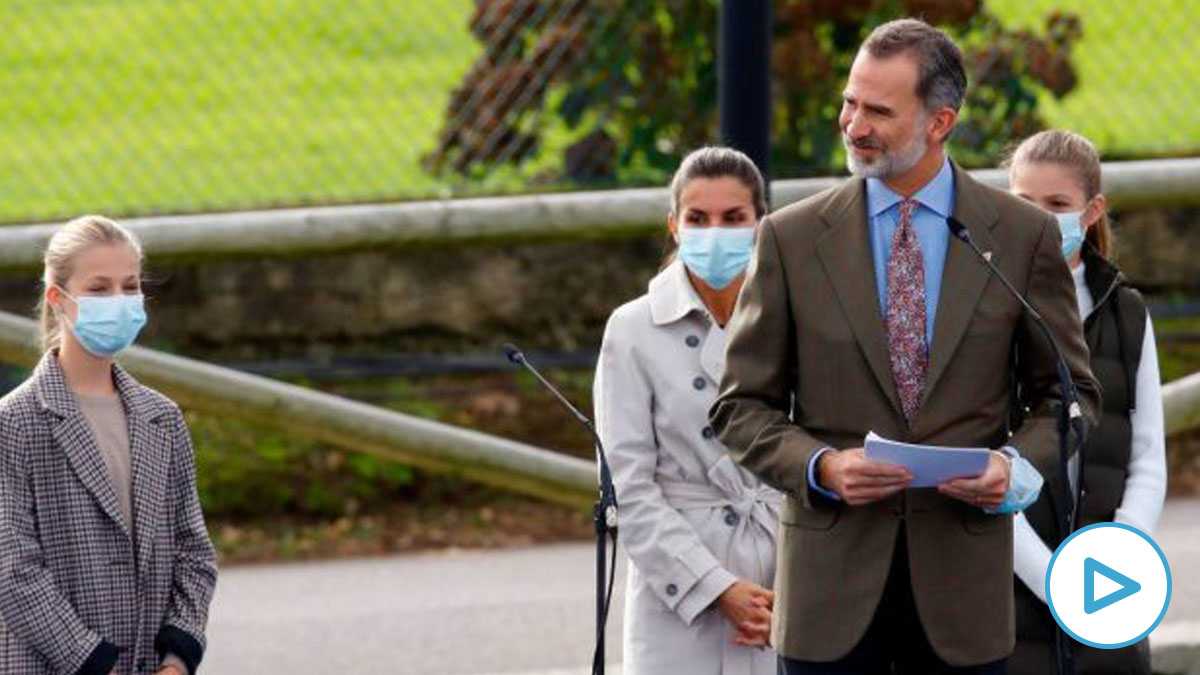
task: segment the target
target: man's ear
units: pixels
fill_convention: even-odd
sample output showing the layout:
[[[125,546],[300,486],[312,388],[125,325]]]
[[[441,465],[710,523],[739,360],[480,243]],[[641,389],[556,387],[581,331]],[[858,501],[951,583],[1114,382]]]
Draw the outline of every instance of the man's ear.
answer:
[[[935,142],[942,143],[948,139],[953,129],[958,117],[958,113],[950,108],[941,108],[931,114],[930,118],[931,122],[930,132],[932,137]]]

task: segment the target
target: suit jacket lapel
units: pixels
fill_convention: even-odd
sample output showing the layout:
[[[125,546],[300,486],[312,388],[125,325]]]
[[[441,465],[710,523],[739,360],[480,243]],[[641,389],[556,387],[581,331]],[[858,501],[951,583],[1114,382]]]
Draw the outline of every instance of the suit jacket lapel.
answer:
[[[891,404],[898,412],[902,411],[891,370],[884,324],[878,298],[873,259],[868,233],[865,193],[865,180],[856,179],[845,182],[821,214],[828,228],[817,240],[816,249],[831,286],[868,363],[878,382]]]
[[[938,303],[929,363],[922,398],[922,406],[927,402],[938,381],[945,372],[990,279],[990,272],[969,246],[952,236],[947,251]],[[984,187],[954,164],[955,188],[955,217],[966,226],[973,241],[995,263],[1001,252],[994,249],[990,231],[999,218]]]
[[[43,406],[58,418],[52,429],[53,437],[66,456],[78,478],[108,516],[129,536],[130,531],[122,516],[108,470],[104,462],[89,424],[76,403],[54,354],[48,352],[39,364],[36,375],[39,385],[39,395]]]

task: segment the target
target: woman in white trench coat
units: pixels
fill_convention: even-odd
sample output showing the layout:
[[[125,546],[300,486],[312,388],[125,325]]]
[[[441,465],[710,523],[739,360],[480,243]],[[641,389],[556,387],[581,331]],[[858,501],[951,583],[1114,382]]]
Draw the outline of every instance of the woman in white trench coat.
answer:
[[[649,284],[649,293],[617,309],[608,321],[596,374],[594,397],[599,431],[611,461],[620,509],[620,539],[631,563],[627,582],[624,633],[624,675],[774,675],[777,659],[769,646],[779,495],[732,462],[708,422],[708,409],[714,401],[724,366],[725,330],[750,257],[756,224],[766,209],[762,178],[746,155],[726,148],[705,148],[687,156],[671,184],[672,206],[668,224],[679,253]]]

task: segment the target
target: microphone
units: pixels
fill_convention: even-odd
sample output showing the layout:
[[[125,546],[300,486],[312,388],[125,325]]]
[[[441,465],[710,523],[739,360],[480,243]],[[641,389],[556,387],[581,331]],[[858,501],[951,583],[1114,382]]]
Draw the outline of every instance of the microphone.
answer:
[[[548,391],[554,395],[558,400],[591,434],[598,449],[603,448],[592,421],[575,406],[529,362],[519,348],[509,342],[502,346],[502,351],[507,359],[514,364],[522,366],[534,375]],[[601,462],[602,475],[607,462]],[[602,449],[600,454],[603,459]]]
[[[1050,343],[1055,354],[1059,377],[1062,381],[1065,406],[1073,430],[1078,433],[1081,445],[1086,437],[1086,427],[1078,401],[1078,395],[1060,346],[1043,317],[1009,281],[991,260],[991,256],[982,252],[970,237],[970,232],[963,223],[952,215],[946,218],[947,225],[953,235],[966,244],[986,266],[992,275],[999,280],[1008,291],[1022,306]]]
[[[591,434],[596,450],[599,468],[598,482],[599,497],[594,507],[593,517],[597,544],[596,557],[596,638],[592,668],[593,675],[603,675],[605,667],[605,632],[615,577],[618,512],[618,506],[611,472],[601,440],[592,421],[575,406],[529,362],[519,348],[509,342],[501,347],[504,355],[509,361],[528,370]],[[611,537],[612,549],[612,561],[606,559],[607,537]]]
[[[513,363],[519,365],[523,365],[525,362],[525,358],[522,352],[514,345],[510,343],[507,343],[502,346],[502,351],[507,359]]]
[[[1020,303],[1035,322],[1040,326],[1044,326],[1044,319],[1026,300],[1022,294],[1014,288],[1006,278],[991,261],[991,256],[980,251],[971,238],[969,231],[964,224],[952,215],[946,218],[948,227],[954,236],[968,245],[985,264],[993,275],[997,278]],[[1052,341],[1053,337],[1049,333],[1048,328],[1043,328]],[[1056,343],[1054,351],[1058,351]]]
[[[991,260],[991,256],[982,252],[973,241],[966,226],[952,215],[945,219],[950,232],[969,247],[1020,304],[1050,343],[1054,352],[1063,400],[1059,410],[1058,428],[1059,434],[1059,467],[1063,477],[1060,493],[1054,503],[1058,524],[1059,542],[1065,540],[1078,525],[1078,515],[1086,492],[1083,479],[1085,444],[1087,430],[1078,401],[1078,394],[1059,344],[1043,317],[1012,285]],[[1056,626],[1055,651],[1059,675],[1068,675],[1075,672],[1073,647],[1060,627]],[[1069,464],[1071,436],[1073,431],[1078,442],[1078,474],[1074,494],[1071,489]]]

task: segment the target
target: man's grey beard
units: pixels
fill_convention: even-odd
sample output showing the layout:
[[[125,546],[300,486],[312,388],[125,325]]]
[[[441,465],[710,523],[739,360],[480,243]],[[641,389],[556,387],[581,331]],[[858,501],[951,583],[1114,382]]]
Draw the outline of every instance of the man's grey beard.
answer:
[[[861,160],[853,153],[853,142],[843,134],[843,141],[846,151],[846,164],[850,172],[856,177],[887,180],[908,172],[918,164],[928,150],[928,144],[925,138],[920,134],[918,125],[918,131],[908,145],[898,150],[882,150],[874,162],[868,163]]]

